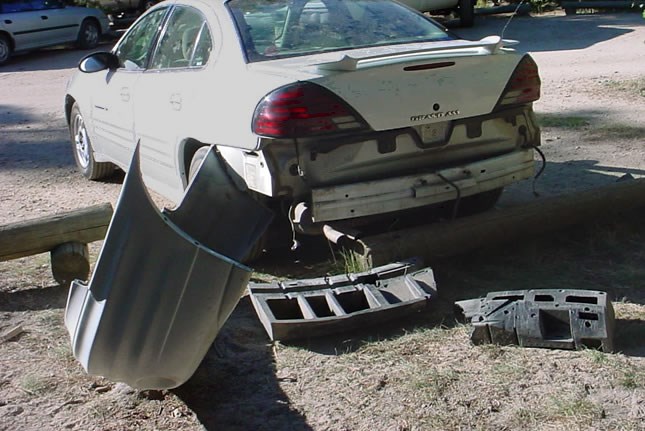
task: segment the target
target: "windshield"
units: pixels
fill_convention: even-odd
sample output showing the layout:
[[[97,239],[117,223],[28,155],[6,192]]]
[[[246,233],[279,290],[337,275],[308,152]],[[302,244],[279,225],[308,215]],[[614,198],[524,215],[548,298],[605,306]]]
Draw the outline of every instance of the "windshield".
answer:
[[[397,44],[452,39],[446,31],[426,17],[390,0],[231,0],[227,4],[235,20],[248,61],[253,62],[339,50]]]

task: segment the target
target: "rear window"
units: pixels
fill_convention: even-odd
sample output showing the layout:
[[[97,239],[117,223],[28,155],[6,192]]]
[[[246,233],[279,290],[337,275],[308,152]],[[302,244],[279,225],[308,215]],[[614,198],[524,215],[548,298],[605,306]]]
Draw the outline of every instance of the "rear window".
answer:
[[[396,44],[443,40],[451,38],[445,30],[426,17],[390,0],[285,0],[269,1],[247,0],[231,0],[227,4],[236,23],[243,46],[249,62],[262,61],[310,54],[322,52]]]

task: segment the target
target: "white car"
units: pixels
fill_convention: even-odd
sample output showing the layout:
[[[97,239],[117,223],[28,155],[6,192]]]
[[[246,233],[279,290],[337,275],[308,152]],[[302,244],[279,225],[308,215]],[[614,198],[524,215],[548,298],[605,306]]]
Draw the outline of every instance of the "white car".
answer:
[[[96,47],[101,35],[109,31],[109,22],[105,14],[98,9],[81,7],[66,6],[63,0],[3,0],[0,4],[0,65],[8,61],[13,53],[62,44],[74,43],[82,49],[88,49]]]
[[[145,13],[118,42],[111,52],[94,53],[83,60],[68,86],[64,105],[77,166],[89,180],[110,176],[116,166],[126,171],[138,141],[141,147],[142,169],[147,186],[174,202],[180,202],[191,177],[211,145],[215,146],[227,163],[257,197],[290,222],[294,232],[321,233],[328,225],[450,201],[492,207],[504,187],[534,175],[534,149],[541,141],[532,106],[541,92],[537,66],[530,56],[505,47],[496,35],[477,41],[459,40],[424,15],[390,0],[278,0],[264,3],[253,0],[180,0],[162,2]]]

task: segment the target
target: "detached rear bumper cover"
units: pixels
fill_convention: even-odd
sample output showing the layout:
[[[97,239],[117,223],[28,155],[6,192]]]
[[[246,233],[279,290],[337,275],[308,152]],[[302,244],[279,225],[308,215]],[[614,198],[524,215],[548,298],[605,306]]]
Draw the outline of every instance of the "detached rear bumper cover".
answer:
[[[463,197],[503,187],[524,179],[530,178],[534,173],[533,149],[520,149],[511,153],[430,173],[410,175],[402,177],[338,186],[312,189],[313,216],[314,222],[330,221],[372,215],[418,207],[451,200],[457,198],[457,191],[455,187],[459,188],[459,195]]]
[[[70,290],[65,315],[65,323],[71,337],[73,352],[88,373],[102,376],[143,389],[161,389],[179,386],[193,374],[222,326],[236,305],[250,278],[251,269],[202,245],[201,238],[192,238],[169,219],[174,215],[162,215],[150,200],[141,180],[139,168],[139,153],[137,148],[127,176],[97,264],[89,285],[74,280]],[[230,181],[226,198],[231,200],[226,210],[237,214],[237,224],[233,227],[241,232],[234,246],[229,248],[238,260],[249,246],[261,234],[271,218],[259,204],[251,208],[253,201]],[[174,213],[178,222],[190,222],[196,225],[211,224],[213,201],[221,203],[222,195],[200,194],[203,204],[200,208],[189,195],[208,189],[202,182],[212,180],[206,169],[202,168],[189,188],[185,201],[194,212],[190,218],[182,219],[182,210]],[[215,155],[212,149],[201,167],[212,166]],[[226,238],[236,238],[230,233],[232,226],[219,224],[219,230],[227,233]],[[215,231],[209,230],[205,240],[217,244]],[[249,214],[238,213],[240,208],[250,210]],[[202,233],[192,225],[190,230]]]

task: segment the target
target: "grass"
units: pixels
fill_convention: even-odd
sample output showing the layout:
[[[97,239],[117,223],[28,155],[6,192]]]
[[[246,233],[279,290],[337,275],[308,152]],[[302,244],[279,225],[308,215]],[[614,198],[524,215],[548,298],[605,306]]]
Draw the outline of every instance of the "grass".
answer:
[[[329,272],[332,274],[342,274],[357,273],[365,271],[369,269],[363,261],[353,252],[342,249],[337,252],[332,252],[333,258],[331,265],[331,269]]]
[[[596,141],[629,140],[637,140],[642,139],[645,135],[645,127],[625,125],[617,124],[612,125],[606,125],[595,127],[586,133],[587,137],[592,141]],[[645,103],[644,99],[643,103]]]
[[[585,423],[590,425],[593,420],[603,416],[603,409],[595,403],[585,398],[575,397],[571,398],[566,395],[551,398],[551,408],[547,415],[556,418],[571,418],[575,419],[577,423]]]
[[[604,82],[604,85],[611,89],[616,91],[628,93],[634,95],[641,96],[645,97],[645,75],[637,78],[629,80],[620,80],[622,81],[609,80]]]
[[[19,385],[22,390],[29,394],[33,396],[40,396],[54,390],[55,386],[50,379],[39,375],[33,374],[28,374],[22,378]]]
[[[411,382],[415,390],[422,391],[426,399],[430,399],[444,396],[453,384],[459,380],[459,376],[456,371],[449,369],[443,370],[429,369],[426,373],[415,376],[416,378]]]
[[[586,117],[571,116],[550,114],[537,114],[538,123],[544,127],[560,128],[571,129],[578,129],[586,127],[590,125],[590,119]]]

